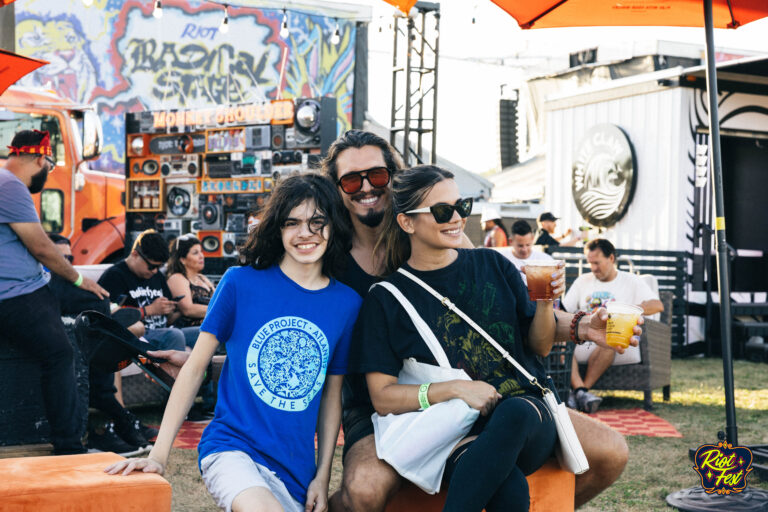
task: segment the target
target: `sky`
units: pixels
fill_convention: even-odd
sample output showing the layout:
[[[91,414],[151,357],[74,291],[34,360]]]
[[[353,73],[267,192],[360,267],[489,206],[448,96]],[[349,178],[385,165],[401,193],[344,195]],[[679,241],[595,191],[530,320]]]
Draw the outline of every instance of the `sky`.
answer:
[[[602,45],[626,49],[657,40],[695,44],[704,48],[704,29],[692,28],[642,27],[603,27],[521,30],[513,18],[490,1],[441,0],[437,141],[438,154],[473,172],[484,173],[499,169],[498,108],[501,84],[509,83],[515,88],[527,77],[566,68],[570,52]],[[390,125],[393,32],[391,27],[392,14],[397,11],[382,0],[358,0],[372,8],[372,18],[369,29],[369,113],[382,124]],[[764,34],[768,31],[768,18],[733,30],[715,29],[715,44],[720,49],[768,53],[768,43]]]

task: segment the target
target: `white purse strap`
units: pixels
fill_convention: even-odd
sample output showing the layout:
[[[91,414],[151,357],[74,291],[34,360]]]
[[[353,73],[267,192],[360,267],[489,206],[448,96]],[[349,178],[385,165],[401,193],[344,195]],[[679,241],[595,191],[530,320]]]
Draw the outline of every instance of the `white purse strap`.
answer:
[[[435,358],[439,366],[445,368],[452,368],[445,352],[432,331],[416,310],[412,304],[401,292],[396,286],[389,282],[382,281],[371,286],[381,286],[388,290],[400,303],[409,315],[415,326]]]
[[[509,362],[527,379],[534,385],[538,387],[544,393],[551,391],[539,383],[536,378],[532,375],[512,357],[510,353],[506,350],[481,327],[478,325],[459,308],[447,297],[442,296],[430,286],[422,280],[403,268],[399,268],[398,272],[404,275],[421,286],[452,312],[456,313],[468,323],[495,348],[500,352],[503,358]]]

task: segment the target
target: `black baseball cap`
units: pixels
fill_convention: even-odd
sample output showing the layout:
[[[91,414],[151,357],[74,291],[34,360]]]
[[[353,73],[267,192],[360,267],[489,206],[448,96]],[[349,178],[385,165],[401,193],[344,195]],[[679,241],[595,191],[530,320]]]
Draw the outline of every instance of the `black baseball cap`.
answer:
[[[541,214],[540,214],[538,218],[538,222],[547,221],[554,221],[552,222],[559,220],[550,212],[545,212]]]

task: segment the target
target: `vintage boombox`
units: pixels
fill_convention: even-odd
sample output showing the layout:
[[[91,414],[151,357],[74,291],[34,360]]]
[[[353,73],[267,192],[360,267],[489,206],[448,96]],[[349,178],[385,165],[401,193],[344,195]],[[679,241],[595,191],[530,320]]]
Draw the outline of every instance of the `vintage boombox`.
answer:
[[[290,149],[297,148],[309,149],[314,148],[320,148],[322,153],[326,153],[331,144],[336,138],[336,123],[337,119],[336,106],[336,99],[329,97],[319,98],[299,98],[296,102],[293,127],[286,128],[285,139],[285,147]]]
[[[245,148],[248,150],[259,150],[270,149],[271,145],[271,134],[270,125],[260,125],[256,126],[248,126],[245,130]]]
[[[238,257],[237,241],[236,233],[228,232],[224,232],[221,234],[222,246],[222,257]]]
[[[163,228],[160,233],[165,239],[167,243],[181,236],[183,229],[183,221],[180,219],[168,219],[163,222]]]
[[[205,173],[208,178],[217,179],[224,179],[238,176],[259,175],[269,175],[272,170],[272,155],[270,151],[248,151],[240,153],[233,153],[211,154],[205,156]]]
[[[201,230],[222,230],[224,227],[224,215],[222,205],[217,202],[211,202],[200,205],[200,212],[199,216],[201,221]]]
[[[305,153],[299,150],[283,150],[281,151],[274,151],[272,154],[272,159],[271,161],[273,166],[285,164],[300,164],[303,162]]]
[[[131,158],[136,157],[142,157],[147,156],[149,148],[149,140],[150,136],[147,134],[131,134],[127,136],[126,151],[126,155]]]
[[[276,181],[282,178],[303,173],[307,170],[305,166],[299,165],[281,165],[279,166],[273,166],[272,178]]]
[[[160,158],[160,169],[162,176],[170,178],[196,178],[200,176],[200,163],[199,155],[193,154],[181,154],[179,155],[162,155]]]
[[[166,189],[166,197],[167,213],[169,218],[176,218],[193,220],[199,218],[199,200],[195,182],[187,182],[185,183],[168,183]]]
[[[163,155],[175,155],[195,153],[201,153],[205,151],[205,133],[196,133],[188,134],[184,134],[171,134],[155,135],[149,141],[149,149],[152,154]]]
[[[203,253],[205,257],[222,257],[222,232],[217,230],[213,231],[206,230],[202,230],[197,233],[197,237],[201,242]]]
[[[129,159],[129,178],[140,178],[153,177],[157,175],[160,167],[157,157],[150,157],[148,158],[133,158]]]

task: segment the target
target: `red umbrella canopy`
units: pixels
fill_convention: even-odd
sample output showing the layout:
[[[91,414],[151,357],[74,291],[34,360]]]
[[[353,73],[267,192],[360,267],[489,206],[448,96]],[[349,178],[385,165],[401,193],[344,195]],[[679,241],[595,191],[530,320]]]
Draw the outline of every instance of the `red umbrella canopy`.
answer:
[[[491,0],[512,16],[523,29],[589,26],[675,26],[700,27],[704,25],[702,0]],[[768,0],[713,0],[714,28],[735,28],[764,17],[768,16]],[[384,0],[388,3],[407,13],[417,1],[414,0]]]
[[[0,0],[0,7],[7,5],[14,2],[16,0]]]
[[[5,51],[0,49],[0,95],[10,86],[27,74],[48,63],[47,61],[39,60]]]

